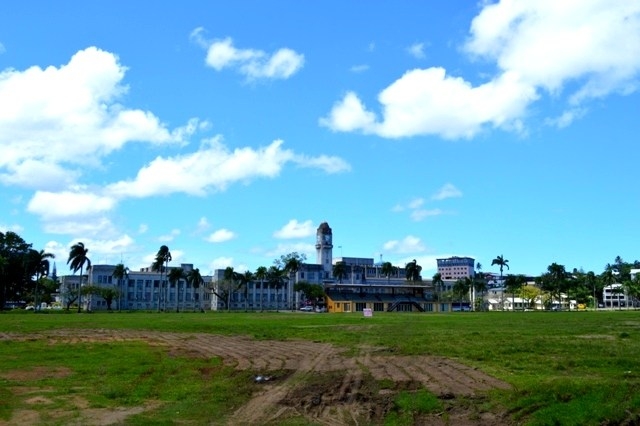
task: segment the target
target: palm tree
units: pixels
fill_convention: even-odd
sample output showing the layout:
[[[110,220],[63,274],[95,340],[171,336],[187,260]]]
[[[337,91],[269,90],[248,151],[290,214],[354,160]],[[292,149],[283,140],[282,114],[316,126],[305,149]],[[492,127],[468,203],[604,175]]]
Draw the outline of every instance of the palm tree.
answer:
[[[245,271],[245,274],[238,274],[238,279],[239,283],[238,285],[238,289],[242,289],[244,301],[245,308],[245,312],[247,311],[248,303],[248,299],[249,285],[253,282],[254,278],[252,271]]]
[[[500,255],[495,258],[492,261],[491,265],[498,265],[500,269],[500,273],[501,283],[502,283],[503,272],[503,268],[505,267],[509,270],[509,266],[508,264],[509,260],[505,259],[504,259],[503,255]]]
[[[515,276],[517,275],[508,274],[505,280],[505,284],[504,291],[510,292],[512,295],[512,310],[515,311],[515,293],[520,291],[522,287],[526,282],[526,278],[521,275]]]
[[[126,276],[127,280],[128,278],[129,269],[122,263],[120,263],[115,266],[112,276],[118,281],[119,294],[118,292],[118,311],[121,311],[122,296],[123,290],[123,280]]]
[[[164,299],[163,310],[166,309],[166,290],[164,291],[162,289],[166,287],[163,279],[163,275],[168,269],[168,265],[172,258],[171,254],[167,245],[162,245],[159,249],[156,255],[154,263],[152,265],[152,270],[155,271],[160,272],[160,281],[158,295],[157,311],[160,312],[161,306],[161,300]]]
[[[462,279],[458,279],[454,284],[453,289],[453,293],[459,296],[459,303],[460,311],[463,312],[462,305],[464,295],[468,293],[470,289],[471,285],[471,278],[464,278]]]
[[[286,276],[286,272],[276,265],[269,267],[268,274],[267,273],[269,285],[274,288],[275,288],[276,292],[276,310],[277,312],[279,307],[278,302],[278,289],[282,287],[284,283]]]
[[[1,285],[3,289],[3,293],[0,297],[2,298],[0,302],[0,306],[3,306],[6,301],[6,292],[7,286],[5,282],[5,273],[9,264],[9,262],[7,258],[0,254],[0,285]]]
[[[346,263],[343,261],[339,261],[334,264],[332,272],[334,279],[338,279],[339,283],[342,283],[342,280],[346,277],[347,273],[346,268]]]
[[[260,309],[262,312],[263,308],[263,300],[264,294],[263,296],[264,288],[264,282],[267,277],[267,275],[268,271],[266,267],[262,266],[261,266],[259,267],[258,267],[255,274],[255,278],[260,281],[260,295],[259,299],[260,305]]]
[[[434,274],[432,278],[432,283],[436,292],[438,301],[440,302],[440,292],[444,283],[443,279],[442,278],[441,273],[437,272],[439,273]]]
[[[478,262],[476,265],[477,272],[475,274],[473,278],[473,289],[476,294],[479,292],[481,295],[481,300],[484,301],[484,294],[487,290],[487,282],[485,274],[481,271],[482,265]],[[475,301],[474,299],[474,305],[479,305]],[[476,306],[474,306],[475,311]],[[484,302],[483,305],[484,307]]]
[[[54,259],[56,255],[41,250],[38,252],[32,249],[33,257],[33,261],[35,262],[36,272],[36,278],[34,298],[34,312],[38,312],[38,292],[39,290],[38,285],[41,278],[45,275],[49,275],[50,264],[48,259]]]
[[[421,281],[421,275],[420,275],[422,268],[421,266],[416,263],[418,262],[414,259],[413,258],[412,262],[407,263],[405,269],[406,267],[406,280],[414,282]]]
[[[78,288],[78,313],[82,312],[81,311],[81,290],[83,275],[83,270],[86,263],[87,269],[91,267],[91,261],[87,256],[88,250],[82,242],[78,242],[71,247],[69,255],[67,262],[70,266],[70,268],[74,273],[80,270],[80,280]]]
[[[561,265],[554,262],[546,268],[548,272],[547,274],[550,281],[549,284],[553,295],[554,291],[557,295],[559,304],[558,309],[562,311],[562,293],[565,288],[567,279],[567,273],[564,265]]]
[[[303,255],[299,255],[295,252],[290,254],[286,258],[286,262],[284,265],[284,269],[289,275],[293,275],[294,279],[294,287],[297,283],[298,278],[297,273],[303,265],[303,261],[307,258]],[[293,300],[290,300],[292,310],[296,309],[293,303]],[[293,295],[292,291],[290,294]]]
[[[596,295],[596,289],[598,280],[594,272],[593,271],[589,271],[584,275],[583,280],[586,287],[594,289],[593,290],[593,307],[594,311],[596,309],[598,305],[598,301]]]
[[[240,275],[234,271],[234,268],[229,266],[230,267],[225,268],[223,279],[225,283],[225,287],[227,287],[227,311],[230,311],[231,294],[236,290],[237,282]]]
[[[391,276],[396,274],[397,272],[397,267],[393,266],[391,262],[384,262],[381,267],[381,274],[387,278],[388,286],[390,283],[390,278]]]
[[[204,280],[200,273],[199,268],[195,268],[190,270],[187,274],[186,278],[188,283],[195,289],[198,289],[198,307],[201,312],[202,310],[201,304],[202,294],[202,288],[204,284]],[[195,310],[195,305],[194,308]]]
[[[610,265],[607,265],[607,266],[604,272],[602,273],[601,278],[604,288],[608,288],[610,289],[610,293],[613,293],[612,285],[617,282],[616,281],[616,277]],[[610,297],[610,300],[611,308],[613,308],[613,297]],[[603,303],[605,303],[604,300]]]
[[[627,293],[629,296],[629,301],[633,306],[635,311],[636,307],[637,309],[638,300],[640,297],[640,274],[636,273],[634,277],[629,281],[627,281],[626,286]]]
[[[176,313],[179,312],[179,294],[180,282],[185,276],[185,271],[181,268],[172,268],[168,274],[168,280],[171,285],[176,287]]]

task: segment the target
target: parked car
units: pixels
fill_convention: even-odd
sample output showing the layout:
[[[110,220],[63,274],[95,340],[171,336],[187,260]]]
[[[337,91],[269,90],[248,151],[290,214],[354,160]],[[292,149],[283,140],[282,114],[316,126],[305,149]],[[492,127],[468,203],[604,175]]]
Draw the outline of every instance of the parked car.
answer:
[[[310,312],[314,311],[314,309],[313,307],[308,305],[309,306],[304,306],[300,308],[300,311],[306,312]]]

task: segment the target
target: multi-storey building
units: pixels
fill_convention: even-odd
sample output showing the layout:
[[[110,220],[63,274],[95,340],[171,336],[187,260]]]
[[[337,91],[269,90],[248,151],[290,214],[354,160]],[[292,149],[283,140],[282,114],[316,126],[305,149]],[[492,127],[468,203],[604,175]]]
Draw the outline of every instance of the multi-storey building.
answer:
[[[112,309],[139,310],[194,310],[198,309],[225,310],[296,310],[305,303],[300,293],[295,291],[295,283],[303,281],[324,286],[326,297],[322,305],[332,312],[347,312],[368,309],[375,311],[399,310],[404,311],[449,311],[453,308],[450,301],[438,301],[431,280],[407,281],[405,267],[394,267],[390,274],[383,274],[383,261],[376,263],[373,258],[349,257],[333,258],[333,233],[327,222],[322,222],[316,232],[316,263],[303,263],[297,272],[283,279],[279,286],[273,287],[255,278],[239,286],[237,282],[228,283],[224,278],[225,269],[218,269],[210,276],[202,276],[206,284],[194,289],[184,278],[173,284],[167,278],[167,274],[144,268],[138,271],[130,271],[121,281],[113,277],[117,265],[92,265],[83,280],[83,285],[110,287],[118,291],[119,295],[112,301]],[[63,286],[68,290],[61,289],[63,303],[72,299],[63,295],[75,295],[81,279],[76,276],[62,277]],[[467,258],[438,259],[439,269],[442,261],[450,261],[445,267],[460,268],[465,265],[471,268],[465,270],[468,277],[473,275],[473,259]],[[107,309],[107,302],[104,298],[95,295],[84,298],[82,305],[86,310]],[[445,282],[440,291],[450,289],[454,279],[464,276],[461,269],[451,269],[452,273],[442,276]],[[333,277],[334,266],[342,261],[343,271],[340,277]],[[178,266],[188,273],[194,267],[190,263]],[[454,264],[453,259],[465,259],[459,264]]]
[[[455,256],[447,258],[437,259],[437,271],[441,276],[443,280],[451,280],[455,281],[459,279],[472,278],[475,274],[475,259],[467,257],[459,257]]]
[[[128,271],[125,277],[119,281],[113,276],[116,265],[94,265],[87,270],[87,275],[83,277],[83,286],[108,287],[118,291],[119,295],[113,299],[111,308],[129,310],[186,310],[209,309],[211,299],[207,284],[211,281],[210,277],[202,276],[206,284],[195,288],[184,278],[175,283],[168,282],[167,274],[151,270],[151,268],[143,268],[138,271]],[[78,275],[61,277],[61,295],[63,304],[76,297],[78,284],[80,280]],[[98,295],[94,294],[83,295],[82,306],[84,310],[102,310],[107,309],[107,301]],[[179,266],[186,274],[194,268],[192,264],[182,264]],[[173,269],[170,265],[169,270]]]

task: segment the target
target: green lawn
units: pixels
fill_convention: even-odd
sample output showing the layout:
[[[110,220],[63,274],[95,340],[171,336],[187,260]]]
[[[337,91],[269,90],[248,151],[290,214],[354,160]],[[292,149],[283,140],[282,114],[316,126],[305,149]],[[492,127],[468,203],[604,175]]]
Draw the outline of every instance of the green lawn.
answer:
[[[514,423],[535,424],[636,424],[640,418],[640,311],[609,312],[560,312],[421,314],[377,313],[370,319],[358,314],[244,313],[106,313],[78,314],[65,312],[38,314],[24,312],[0,314],[0,333],[24,334],[62,329],[130,329],[230,335],[245,335],[264,340],[302,339],[335,344],[356,354],[360,346],[383,347],[395,355],[434,355],[452,358],[510,383],[514,390],[489,392],[489,405],[505,410]],[[17,386],[46,390],[47,400],[39,409],[42,423],[67,424],[73,420],[72,397],[82,398],[87,406],[96,408],[131,407],[158,404],[155,408],[127,418],[127,424],[174,424],[178,411],[181,424],[224,423],[224,418],[245,402],[254,390],[249,371],[236,371],[224,366],[219,359],[197,359],[167,354],[162,348],[132,342],[51,344],[38,339],[17,342],[9,339],[0,339],[0,422],[8,420],[18,411],[26,409],[25,398],[16,398]],[[420,389],[410,394],[401,391],[396,400],[396,406],[437,407],[439,403]],[[16,382],[9,372],[43,368],[68,372]],[[401,424],[395,411],[387,419],[387,424]]]

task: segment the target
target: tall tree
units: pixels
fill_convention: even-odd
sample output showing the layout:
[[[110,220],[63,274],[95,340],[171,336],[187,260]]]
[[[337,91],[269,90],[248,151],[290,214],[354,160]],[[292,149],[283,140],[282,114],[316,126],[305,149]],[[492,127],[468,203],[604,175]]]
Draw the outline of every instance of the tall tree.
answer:
[[[521,275],[515,275],[509,274],[506,276],[504,290],[505,291],[512,294],[512,310],[515,311],[515,294],[520,292],[523,286],[526,282],[526,278]]]
[[[610,296],[610,303],[612,309],[613,307],[613,297],[611,297],[613,292],[613,284],[617,282],[617,280],[613,268],[609,265],[607,265],[604,272],[602,273],[600,277],[603,284],[604,289],[608,288]],[[607,292],[603,292],[603,300],[606,293]],[[603,302],[604,303],[606,308],[606,302],[604,299]]]
[[[123,281],[126,277],[128,280],[129,269],[122,263],[120,263],[115,266],[112,276],[117,280],[118,286],[118,311],[121,311],[122,300],[123,290]]]
[[[248,305],[248,299],[249,287],[254,280],[253,272],[247,270],[244,274],[238,274],[238,287],[242,292],[244,300],[245,311],[247,311]]]
[[[381,271],[382,275],[386,277],[388,285],[390,284],[390,280],[391,276],[396,275],[397,273],[398,268],[394,266],[393,265],[392,263],[387,261],[383,263],[381,267]]]
[[[264,296],[264,283],[267,278],[268,269],[264,266],[261,266],[256,269],[255,276],[255,277],[260,283],[260,289],[259,300],[260,308],[261,312],[263,310]]]
[[[33,245],[26,243],[17,233],[8,230],[6,233],[0,232],[0,254],[4,259],[4,265],[2,269],[2,279],[1,283],[3,287],[0,293],[0,307],[4,306],[6,301],[12,300],[21,301],[30,288],[32,274],[25,273],[24,260]]]
[[[164,279],[163,281],[163,275],[167,273],[169,263],[172,259],[171,253],[167,245],[161,245],[157,253],[154,261],[152,265],[152,270],[160,273],[160,279],[158,295],[157,311],[160,312],[161,309],[161,303],[162,301],[164,306],[162,308],[166,310],[166,295],[167,297],[166,288],[166,284]]]
[[[204,285],[204,280],[200,272],[199,268],[195,268],[190,270],[187,274],[186,278],[188,283],[195,289],[198,289],[198,310],[203,311],[201,303],[202,297],[202,289]],[[195,304],[194,307],[195,310]]]
[[[436,292],[438,301],[440,302],[441,300],[441,296],[442,288],[444,284],[441,273],[438,272],[433,275],[432,279],[432,283]]]
[[[598,301],[596,291],[598,286],[598,282],[599,282],[598,278],[592,270],[583,275],[583,282],[586,287],[593,291],[593,310],[597,309],[598,305]]]
[[[231,295],[241,289],[243,285],[243,275],[235,271],[233,267],[227,267],[224,272],[223,279],[225,285],[228,289],[227,296],[227,310],[230,310]]]
[[[635,276],[625,283],[625,289],[629,298],[629,303],[636,309],[640,300],[640,273],[636,273]]]
[[[39,306],[38,307],[39,285],[40,281],[42,277],[49,275],[50,265],[49,259],[54,259],[56,255],[48,253],[43,250],[37,251],[33,249],[29,251],[31,260],[33,262],[32,267],[35,268],[35,276],[34,307],[34,312],[38,312]]]
[[[505,259],[503,255],[500,255],[495,258],[492,261],[491,265],[497,265],[499,266],[501,282],[502,283],[503,272],[503,268],[505,267],[509,270],[509,266],[508,264],[509,260]]]
[[[553,302],[554,296],[558,302],[558,309],[562,310],[562,293],[565,291],[567,283],[567,273],[564,265],[561,265],[554,262],[547,267],[547,272],[540,277],[541,289],[548,292],[551,294],[552,303]]]
[[[418,262],[414,259],[410,262],[405,265],[406,276],[406,280],[415,283],[422,280],[421,273],[422,267],[416,263]]]
[[[83,276],[83,271],[86,264],[87,269],[91,267],[91,262],[87,255],[88,253],[88,248],[86,248],[82,242],[78,242],[71,247],[69,255],[67,262],[70,266],[70,268],[74,273],[80,270],[80,279],[78,289],[78,313],[82,312],[81,311],[81,304],[82,302],[81,291]]]
[[[476,294],[479,292],[481,296],[479,300],[484,301],[484,295],[488,288],[487,285],[487,280],[484,273],[479,271],[473,276],[473,288]],[[482,302],[482,307],[484,307],[484,302]],[[479,303],[475,303],[476,305],[480,305]],[[473,307],[476,309],[476,306]]]
[[[455,281],[453,288],[452,290],[454,294],[458,296],[459,302],[460,311],[463,311],[462,305],[464,296],[468,294],[471,286],[471,278],[462,278]]]
[[[180,311],[180,305],[179,301],[180,297],[180,281],[186,277],[184,269],[180,267],[181,268],[172,268],[168,273],[168,280],[172,287],[176,287],[176,313]]]
[[[300,254],[296,252],[292,252],[287,255],[282,256],[280,261],[284,270],[285,270],[287,274],[294,276],[293,283],[294,283],[292,287],[297,283],[297,272],[299,271],[306,260],[306,254]],[[293,310],[294,308],[293,300],[290,300],[291,306]],[[293,292],[291,292],[291,297],[293,297]]]
[[[5,306],[6,298],[6,272],[8,268],[9,264],[8,259],[4,255],[0,254],[0,286],[2,287],[2,291],[0,293],[0,306]]]
[[[334,278],[338,280],[340,284],[342,281],[346,276],[347,274],[346,267],[346,263],[343,261],[337,261],[333,266],[332,273]]]
[[[278,290],[283,287],[286,276],[286,272],[277,265],[274,265],[269,268],[267,276],[268,276],[268,280],[269,286],[276,290],[275,299],[276,297],[276,312],[279,308],[278,297]]]

